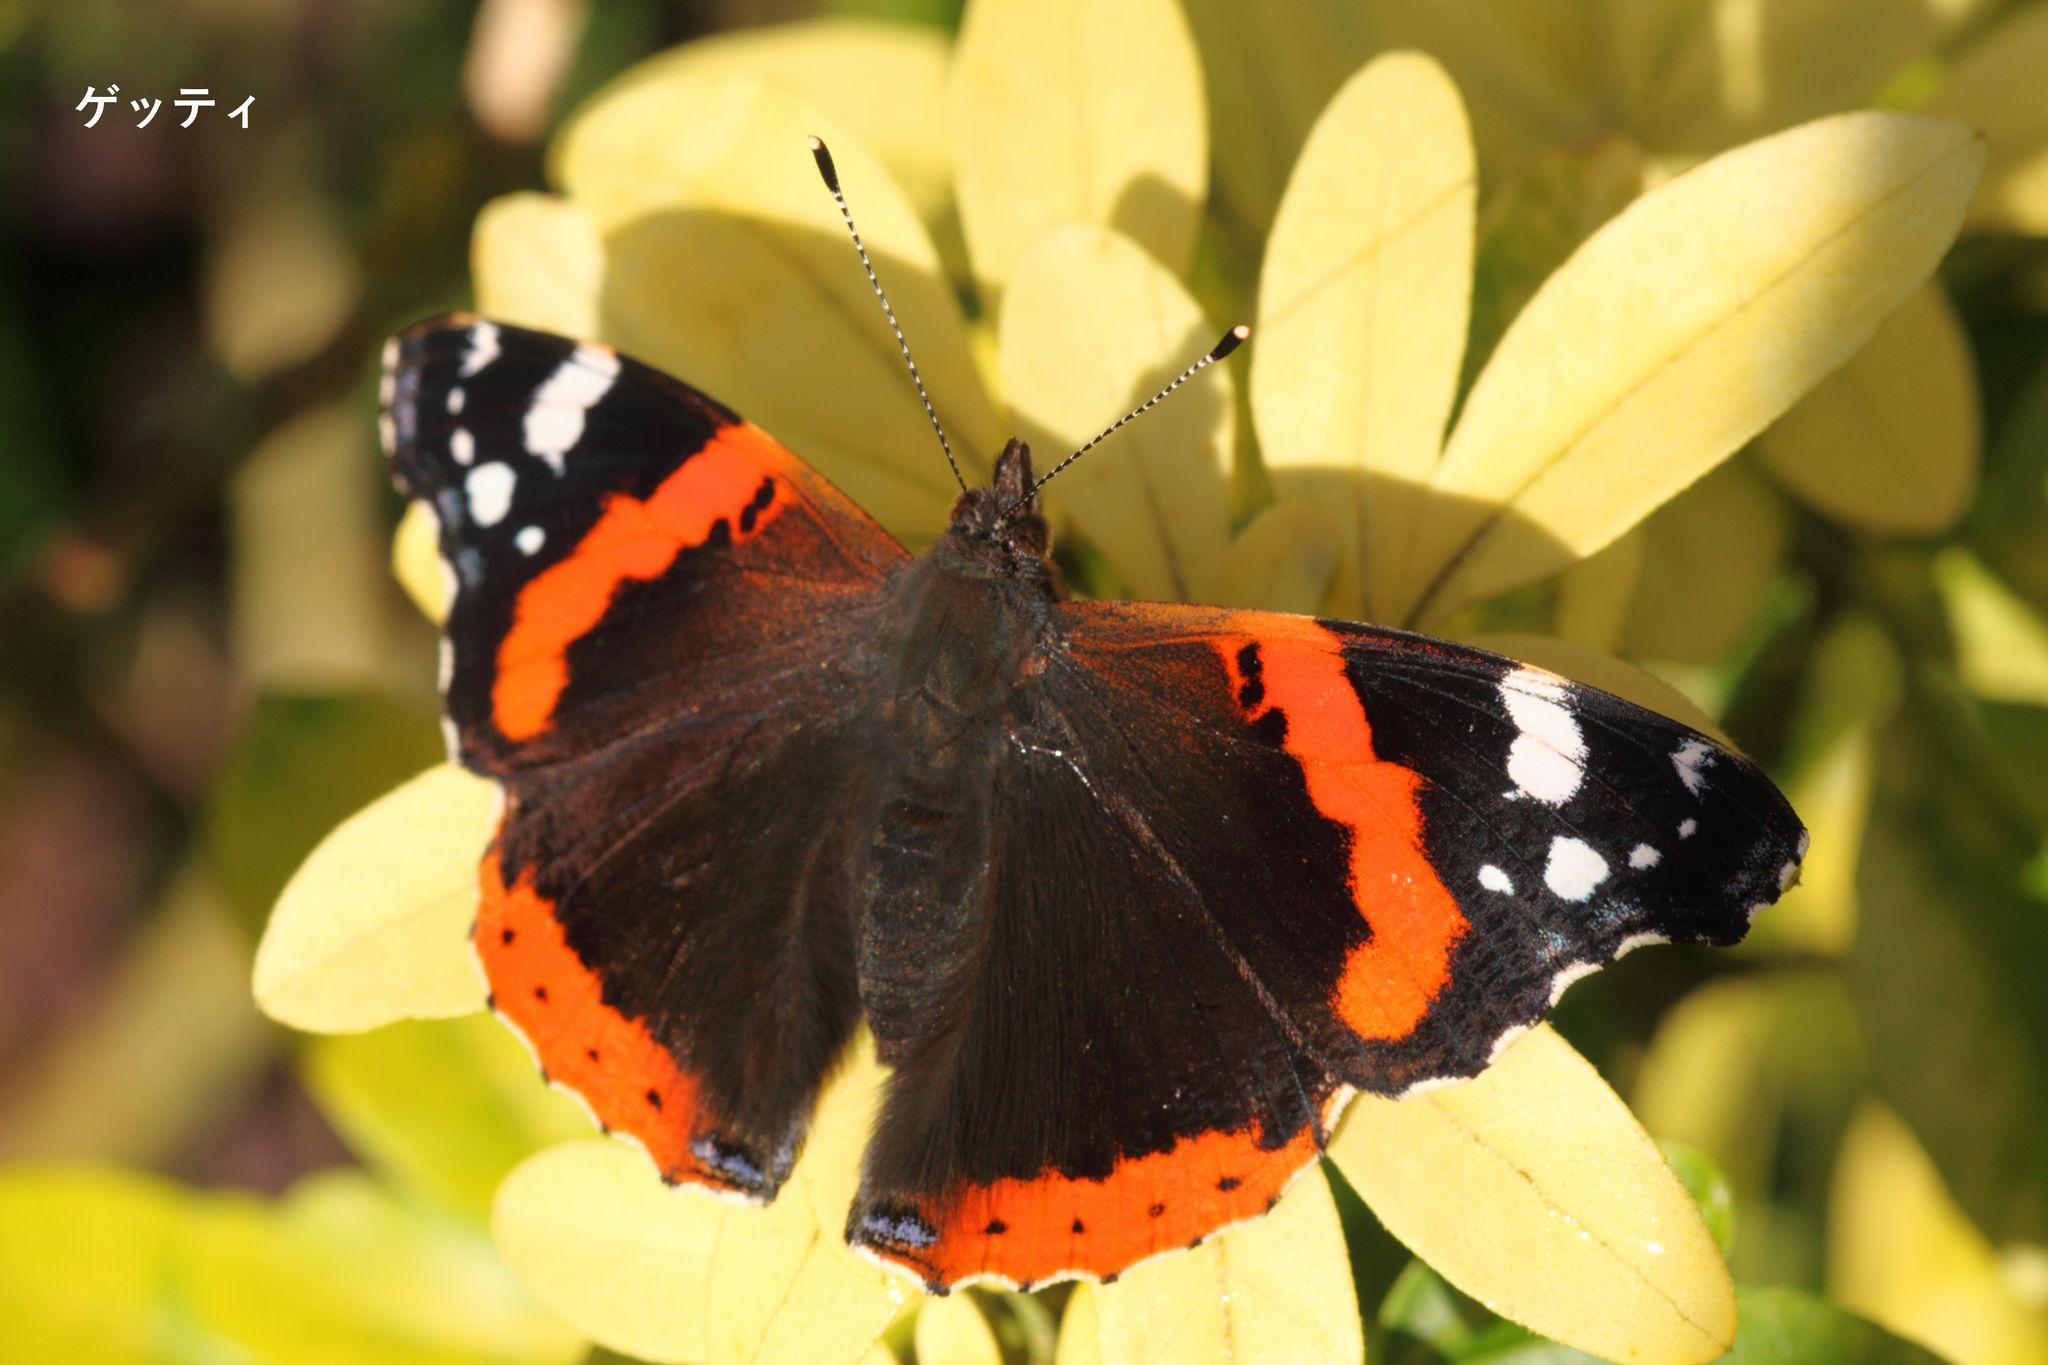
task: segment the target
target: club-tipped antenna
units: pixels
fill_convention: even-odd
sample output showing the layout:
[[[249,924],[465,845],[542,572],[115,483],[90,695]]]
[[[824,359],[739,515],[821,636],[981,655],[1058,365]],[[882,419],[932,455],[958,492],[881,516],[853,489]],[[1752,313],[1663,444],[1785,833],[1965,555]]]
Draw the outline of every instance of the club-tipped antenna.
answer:
[[[1026,502],[1056,476],[1081,457],[1117,431],[1162,402],[1200,371],[1226,357],[1248,338],[1251,330],[1248,325],[1240,324],[1231,329],[1205,354],[1181,372],[1158,392],[1070,454],[1034,482],[1023,498]]]
[[[835,202],[907,367],[932,427],[937,436],[952,474],[964,492],[967,486],[892,307],[875,271],[842,191],[834,162],[828,148],[820,138],[811,135],[809,143],[819,171]]]

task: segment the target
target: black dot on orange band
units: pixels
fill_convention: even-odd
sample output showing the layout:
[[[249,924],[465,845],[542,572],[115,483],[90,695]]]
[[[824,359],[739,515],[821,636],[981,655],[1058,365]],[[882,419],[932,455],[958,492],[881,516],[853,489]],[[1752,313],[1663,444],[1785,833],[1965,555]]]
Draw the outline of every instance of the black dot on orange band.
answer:
[[[1165,1205],[1162,1203],[1154,1203],[1149,1207],[1148,1212],[1149,1216],[1156,1218],[1162,1216],[1165,1211]]]
[[[992,1219],[983,1230],[985,1235],[996,1236],[1003,1234],[1008,1230],[1007,1225],[999,1219]]]
[[[533,992],[534,998],[538,1001],[545,1003],[548,999],[548,992],[546,986],[535,986]]]
[[[1217,1190],[1227,1192],[1238,1189],[1242,1183],[1241,1178],[1234,1176],[1227,1176],[1220,1179],[1217,1183]]]
[[[655,1089],[649,1089],[646,1093],[646,1099],[648,1104],[657,1110],[661,1109],[662,1103],[660,1094]]]
[[[587,1058],[593,1062],[597,1062],[600,1058],[599,1050],[595,1048],[588,1048],[586,1051]]]
[[[508,945],[515,941],[516,933],[513,929],[507,928],[501,931],[501,942]]]
[[[1076,1218],[1072,1222],[1071,1228],[1072,1234],[1079,1235],[1084,1233],[1085,1229],[1082,1219]]]

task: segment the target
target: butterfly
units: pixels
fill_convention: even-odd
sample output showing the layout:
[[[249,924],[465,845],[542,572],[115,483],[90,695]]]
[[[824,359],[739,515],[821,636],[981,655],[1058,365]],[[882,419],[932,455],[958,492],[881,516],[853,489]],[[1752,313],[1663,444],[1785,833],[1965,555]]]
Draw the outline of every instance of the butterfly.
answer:
[[[846,1242],[942,1292],[965,1283],[1100,1279],[1264,1213],[1316,1158],[1352,1094],[1402,1095],[1478,1073],[1576,978],[1647,942],[1732,943],[1795,878],[1808,838],[1771,780],[1742,756],[1677,722],[1555,674],[1448,641],[1345,621],[1194,605],[1066,600],[1057,584],[1029,448],[1011,440],[985,488],[964,486],[943,536],[917,557],[795,454],[709,397],[614,350],[467,315],[417,324],[386,347],[382,426],[397,483],[434,510],[450,591],[439,676],[452,758],[503,787],[503,816],[482,865],[474,942],[497,1012],[609,1131],[640,1143],[666,1180],[757,1203],[773,1199],[797,1160],[817,1094],[864,1024],[889,1070],[845,1229]]]

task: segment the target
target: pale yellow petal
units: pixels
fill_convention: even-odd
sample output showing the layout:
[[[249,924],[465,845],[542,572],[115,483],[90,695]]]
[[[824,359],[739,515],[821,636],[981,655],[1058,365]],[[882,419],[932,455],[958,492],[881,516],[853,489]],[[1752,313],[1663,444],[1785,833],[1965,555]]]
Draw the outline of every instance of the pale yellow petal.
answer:
[[[860,1160],[886,1073],[874,1060],[872,1045],[863,1034],[845,1068],[824,1088],[799,1162],[777,1199],[764,1211],[739,1213],[720,1227],[709,1286],[708,1356],[712,1362],[794,1359],[828,1362],[856,1360],[904,1308],[923,1293],[905,1273],[887,1271],[851,1251],[842,1239],[848,1212],[858,1184]]]
[[[1113,228],[1136,240],[1176,274],[1184,274],[1192,260],[1200,212],[1207,193],[1207,119],[1199,58],[1188,25],[1174,0],[978,0],[966,13],[955,55],[952,84],[956,195],[977,281],[989,300],[1005,287],[1021,256],[1046,229],[1070,220]]]
[[[1710,1360],[1727,1350],[1735,1337],[1736,1305],[1728,1272],[1698,1210],[1633,1117],[1589,1064],[1546,1026],[1539,1026],[1506,1050],[1492,1068],[1477,1078],[1402,1101],[1360,1096],[1338,1128],[1328,1154],[1389,1230],[1450,1281],[1498,1313],[1568,1345],[1613,1359],[1676,1364]]]
[[[1210,323],[1174,277],[1128,237],[1089,224],[1069,223],[1050,230],[1019,261],[999,322],[998,359],[1001,381],[1018,433],[1031,443],[1040,474],[1154,393],[1212,346],[1223,329]],[[1158,408],[1091,451],[1047,487],[1047,501],[1088,537],[1134,597],[1171,600],[1202,597],[1228,545],[1228,496],[1234,425],[1233,374],[1218,364]]]
[[[1859,528],[1883,533],[1928,534],[1947,529],[1962,515],[1975,485],[1980,455],[1981,433],[1974,366],[1962,324],[1939,286],[1930,283],[1914,293],[1877,331],[1868,344],[1763,433],[1755,444],[1760,461],[1782,484],[1819,513]]]
[[[1984,190],[1972,206],[1973,221],[1986,228],[2036,235],[2048,234],[2048,100],[2041,89],[2042,73],[2048,70],[2048,10],[2022,6],[1966,47],[1927,107],[1980,129],[1988,139],[1989,155]]]
[[[516,1278],[551,1311],[601,1344],[652,1362],[706,1360],[707,1288],[719,1226],[728,1218],[744,1218],[750,1213],[688,1191],[664,1187],[645,1154],[614,1141],[590,1140],[558,1146],[526,1160],[499,1186],[491,1226],[501,1256]]]
[[[1003,435],[972,360],[964,321],[931,240],[908,200],[861,141],[783,90],[753,81],[703,76],[639,83],[601,97],[579,115],[557,142],[555,170],[569,193],[605,230],[608,269],[600,314],[600,337],[708,392],[774,434],[901,536],[926,541],[941,531],[955,488],[893,337],[813,161],[806,139],[815,132],[830,144],[845,191],[939,414],[970,477],[986,469]]]
[[[827,17],[738,30],[700,38],[639,63],[619,76],[610,88],[615,91],[629,85],[709,75],[750,76],[770,82],[816,106],[861,139],[877,155],[929,223],[943,211],[950,197],[952,149],[947,136],[947,79],[951,49],[945,34],[932,26],[847,17]]]
[[[1650,192],[1589,239],[1537,294],[1508,331],[1474,386],[1448,443],[1404,583],[1401,618],[1425,620],[1543,576],[1604,546],[1727,456],[1849,356],[1931,271],[1954,235],[1985,155],[1981,140],[1960,124],[1910,115],[1865,112],[1823,119],[1716,158]]]
[[[1602,650],[1554,637],[1513,633],[1486,633],[1470,637],[1471,644],[1537,666],[1609,692],[1689,726],[1732,747],[1731,742],[1711,716],[1670,683]]]
[[[1360,523],[1362,600],[1352,609],[1377,619],[1384,606],[1379,586],[1402,564],[1420,493],[1436,464],[1458,380],[1471,294],[1475,185],[1471,140],[1458,94],[1440,67],[1426,56],[1404,52],[1377,59],[1345,85],[1313,128],[1280,206],[1265,256],[1252,361],[1252,406],[1265,462],[1284,489],[1286,470],[1335,469],[1351,484],[1349,503]]]
[[[1233,541],[1210,591],[1210,600],[1219,605],[1312,614],[1323,611],[1330,597],[1339,554],[1340,534],[1336,520],[1324,505],[1304,500],[1282,500],[1260,511]]]
[[[438,545],[438,521],[430,506],[423,502],[413,502],[406,508],[395,533],[391,553],[391,569],[401,586],[423,614],[436,623],[446,621],[451,597],[450,577],[440,557]]]
[[[644,1153],[618,1142],[569,1143],[532,1158],[507,1178],[495,1204],[492,1229],[509,1267],[537,1298],[595,1341],[653,1361],[858,1361],[900,1310],[920,1296],[915,1285],[854,1256],[841,1237],[882,1072],[863,1038],[843,1071],[827,1083],[797,1166],[773,1203],[764,1209],[744,1206],[684,1187],[665,1188]]]
[[[523,192],[495,199],[481,210],[472,230],[471,265],[477,312],[497,320],[578,339],[596,335],[605,268],[603,243],[595,221],[575,203],[551,195]]]
[[[1566,568],[1558,577],[1553,629],[1560,638],[1587,647],[1612,652],[1620,647],[1645,553],[1645,535],[1641,527],[1622,536],[1601,551]]]
[[[1002,1365],[1004,1357],[994,1332],[974,1296],[966,1292],[929,1300],[919,1311],[915,1322],[913,1339],[917,1365]]]
[[[1952,546],[1935,560],[1934,581],[1944,601],[1956,652],[1956,666],[1963,682],[1977,695],[1993,700],[2048,706],[2048,620],[1965,549]]]
[[[1270,1213],[1192,1250],[1155,1258],[1127,1271],[1115,1285],[1079,1286],[1061,1324],[1059,1365],[1098,1361],[1268,1362],[1357,1361],[1363,1357],[1364,1343],[1342,1230],[1326,1176],[1316,1167],[1303,1174]]]
[[[1827,1282],[1830,1299],[1948,1357],[1978,1365],[2030,1365],[2048,1358],[2048,1309],[2038,1291],[2043,1271],[2040,1248],[2016,1248],[2002,1256],[1964,1216],[1910,1130],[1886,1109],[1867,1103],[1850,1125],[1836,1166],[1829,1209]]]
[[[446,764],[411,780],[341,824],[308,856],[280,896],[256,955],[253,992],[264,1013],[295,1028],[323,1032],[355,1032],[404,1018],[447,1017],[482,1008],[486,986],[467,939],[478,898],[478,863],[498,818],[501,800],[496,784]]]
[[[1625,652],[1632,657],[1702,665],[1721,659],[1751,625],[1782,559],[1790,530],[1782,500],[1742,462],[1734,460],[1719,467],[1656,512],[1640,528],[1644,552],[1622,639]]]

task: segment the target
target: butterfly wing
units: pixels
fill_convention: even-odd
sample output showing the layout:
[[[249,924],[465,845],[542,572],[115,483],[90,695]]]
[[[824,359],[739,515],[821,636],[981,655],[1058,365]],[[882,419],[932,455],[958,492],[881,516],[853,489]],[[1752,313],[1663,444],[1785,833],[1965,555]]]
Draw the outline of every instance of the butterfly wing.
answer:
[[[848,1230],[849,1239],[943,1287],[985,1276],[1017,1283],[1115,1273],[1263,1210],[1319,1150],[1338,1107],[1354,1088],[1392,1095],[1479,1072],[1504,1042],[1542,1016],[1569,981],[1645,941],[1734,942],[1796,872],[1805,832],[1767,778],[1744,759],[1681,725],[1597,690],[1475,650],[1402,633],[1272,614],[1133,604],[1062,604],[1044,676],[1016,705],[994,777],[951,859],[985,864],[988,939],[932,1031],[880,1041],[897,1063]]]
[[[400,486],[434,509],[453,594],[444,640],[443,690],[455,756],[505,786],[505,817],[485,864],[475,941],[498,1013],[526,1037],[547,1075],[581,1096],[605,1126],[640,1140],[668,1178],[767,1198],[789,1169],[817,1086],[855,1025],[849,815],[863,768],[854,751],[881,582],[908,554],[852,503],[765,434],[692,389],[607,349],[468,317],[421,324],[394,341],[387,355],[385,431]]]
[[[391,342],[386,352],[384,433],[398,484],[435,512],[451,596],[442,692],[460,759],[491,776],[576,759],[663,714],[681,714],[692,700],[677,687],[722,690],[732,678],[752,678],[841,606],[866,596],[908,553],[861,509],[766,434],[695,390],[608,348],[461,315],[419,324]]]

